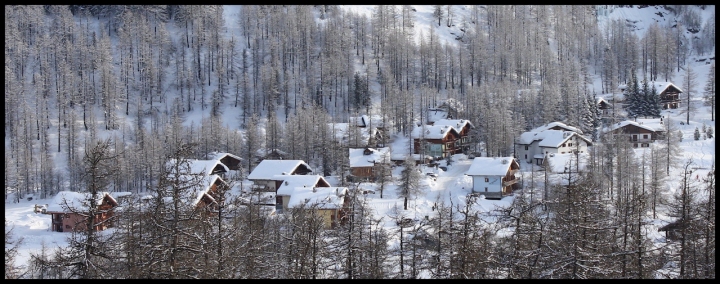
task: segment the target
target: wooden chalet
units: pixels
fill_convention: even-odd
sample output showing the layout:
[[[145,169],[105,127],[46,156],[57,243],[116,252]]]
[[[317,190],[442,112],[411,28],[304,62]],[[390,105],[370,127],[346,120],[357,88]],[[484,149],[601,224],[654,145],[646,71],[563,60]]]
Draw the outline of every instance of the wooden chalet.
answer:
[[[420,154],[421,150],[425,155],[430,156],[436,159],[440,158],[441,159],[460,152],[461,151],[457,142],[460,138],[460,135],[454,127],[447,125],[423,125],[413,129],[411,135],[414,141],[414,154]]]
[[[51,215],[51,231],[58,232],[65,232],[82,231],[87,230],[88,214],[90,206],[90,201],[93,196],[89,193],[81,193],[69,191],[60,191],[41,213]],[[113,220],[114,213],[113,211],[118,205],[117,201],[107,192],[103,192],[98,194],[96,201],[98,211],[95,215],[94,220],[93,230],[101,231],[114,226]]]
[[[347,222],[347,218],[350,208],[350,204],[349,191],[347,187],[318,187],[314,188],[296,188],[288,202],[288,209],[301,210],[312,210],[322,217],[324,225],[326,229],[332,229]]]
[[[648,147],[657,140],[665,138],[664,122],[662,118],[658,119],[637,119],[634,121],[627,120],[616,123],[604,129],[604,134],[603,135],[606,139],[606,143],[613,143],[615,136],[626,136],[629,142],[631,142],[635,148],[640,147]]]
[[[276,177],[283,180],[277,184],[276,198],[275,201],[276,210],[282,212],[288,209],[289,200],[296,190],[303,188],[317,188],[330,187],[330,185],[326,179],[319,175],[284,175]]]
[[[390,164],[390,157],[389,148],[371,148],[368,147],[364,148],[352,148],[348,149],[349,155],[349,160],[350,174],[347,179],[352,182],[355,181],[364,181],[375,180],[376,176],[376,168],[383,164]]]
[[[282,181],[284,181],[283,175],[306,175],[312,172],[311,167],[302,160],[269,160],[267,159],[260,162],[246,178],[254,183],[251,188],[253,191],[270,192],[276,192]]]
[[[441,119],[434,122],[433,125],[448,125],[453,127],[457,131],[459,135],[459,139],[455,143],[456,153],[467,153],[469,152],[473,142],[470,132],[475,126],[468,120],[464,119]]]
[[[656,90],[659,96],[661,105],[663,109],[676,109],[680,106],[680,101],[679,94],[683,92],[679,87],[669,82],[651,82],[652,85]]]
[[[659,228],[658,231],[661,232],[665,232],[666,240],[667,241],[677,241],[682,239],[682,232],[681,232],[684,227],[688,225],[682,220],[684,219],[679,219],[664,226]]]

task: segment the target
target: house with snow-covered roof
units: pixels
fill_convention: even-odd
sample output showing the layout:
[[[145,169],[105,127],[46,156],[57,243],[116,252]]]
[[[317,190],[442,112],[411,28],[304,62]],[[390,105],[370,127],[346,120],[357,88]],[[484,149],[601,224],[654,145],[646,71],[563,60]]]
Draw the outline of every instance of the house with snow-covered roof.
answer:
[[[473,182],[472,192],[484,195],[486,199],[500,199],[504,196],[510,195],[514,189],[519,187],[517,183],[520,179],[514,175],[519,169],[519,165],[515,159],[511,157],[478,157],[473,159],[472,163],[465,175],[472,176]]]
[[[275,178],[282,180],[277,189],[275,202],[276,210],[281,211],[287,210],[287,207],[289,200],[297,188],[307,188],[326,187],[330,187],[330,185],[326,179],[319,175],[280,175]]]
[[[664,138],[665,132],[664,118],[655,118],[653,119],[643,119],[627,120],[615,123],[602,129],[602,135],[606,142],[604,143],[614,143],[615,139],[622,136],[627,137],[628,141],[632,144],[634,148],[643,147],[648,147],[657,140]]]
[[[260,162],[251,172],[247,177],[248,180],[253,181],[253,190],[258,191],[275,192],[279,186],[279,184],[283,179],[277,177],[284,175],[305,175],[312,172],[312,168],[302,160],[269,160],[267,159]]]
[[[88,224],[88,216],[91,206],[92,194],[86,192],[60,191],[51,201],[41,213],[51,215],[51,231],[58,232],[65,232],[82,231],[87,230]],[[92,229],[96,231],[101,231],[113,226],[113,222],[112,218],[114,215],[113,209],[118,206],[118,202],[107,192],[101,192],[96,195],[95,202],[97,206],[93,222]]]
[[[675,109],[679,107],[681,102],[679,98],[679,94],[683,92],[679,87],[670,82],[662,81],[650,81],[649,84],[650,87],[655,89],[658,95],[663,109]],[[618,86],[620,92],[624,94],[628,84],[622,84]]]
[[[582,153],[587,152],[587,147],[592,145],[591,140],[583,136],[581,131],[575,127],[569,126],[559,122],[554,122],[534,129],[530,131],[522,133],[516,140],[515,152],[518,159],[531,163],[535,162],[538,165],[542,165],[546,155],[556,153],[566,153],[577,152]]]
[[[348,195],[349,191],[347,187],[315,187],[313,188],[296,188],[289,200],[287,205],[288,209],[301,210],[312,210],[322,217],[325,228],[330,229],[335,228],[337,225],[346,223],[346,217],[349,210],[350,199]]]
[[[470,131],[476,127],[467,119],[441,119],[436,121],[431,125],[448,125],[453,127],[459,134],[459,138],[456,142],[455,149],[456,147],[456,153],[465,153],[469,152],[472,142],[473,142],[470,135]]]
[[[371,148],[368,147],[364,148],[348,148],[350,173],[349,179],[353,181],[358,180],[374,180],[377,167],[383,164],[388,165],[390,164],[390,155],[389,148]]]
[[[443,158],[457,153],[459,144],[455,144],[460,139],[460,135],[456,129],[449,125],[423,125],[413,128],[411,135],[414,142],[413,144],[414,154],[423,154],[436,158]]]
[[[335,136],[335,141],[346,147],[352,147],[356,148],[367,147],[374,147],[383,146],[385,140],[383,136],[383,131],[376,127],[369,124],[366,126],[359,126],[352,122],[356,119],[351,118],[351,123],[330,123],[328,124]]]
[[[598,97],[596,101],[597,106],[600,111],[600,118],[603,122],[607,122],[611,118],[612,118],[614,111],[613,112],[614,106],[605,99],[601,97]]]

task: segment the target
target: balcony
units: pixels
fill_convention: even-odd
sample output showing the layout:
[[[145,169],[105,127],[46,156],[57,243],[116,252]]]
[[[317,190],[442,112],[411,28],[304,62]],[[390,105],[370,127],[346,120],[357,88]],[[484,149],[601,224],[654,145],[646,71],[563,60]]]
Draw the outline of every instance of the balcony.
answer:
[[[258,192],[274,192],[275,190],[270,187],[266,185],[251,185],[250,187],[251,191]]]
[[[502,182],[502,186],[505,187],[510,186],[517,183],[520,180],[517,178],[513,178],[515,179],[504,181]]]

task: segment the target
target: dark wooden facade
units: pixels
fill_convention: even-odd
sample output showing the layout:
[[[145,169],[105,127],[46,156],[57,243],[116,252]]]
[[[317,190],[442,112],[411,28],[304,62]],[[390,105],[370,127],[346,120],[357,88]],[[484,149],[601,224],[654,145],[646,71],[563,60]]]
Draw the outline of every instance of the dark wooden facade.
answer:
[[[64,232],[83,231],[87,230],[87,217],[83,216],[83,214],[79,212],[56,212],[48,211],[44,214],[51,214],[51,231],[58,232]],[[96,231],[101,231],[111,227],[114,225],[111,219],[114,215],[113,209],[118,206],[117,202],[106,194],[98,207],[99,213],[95,214],[94,223],[96,224],[92,229]]]
[[[630,124],[612,131],[610,132],[614,135],[623,135],[628,136],[629,142],[633,143],[633,147],[648,147],[648,144],[660,139],[664,139],[664,132],[658,131],[653,131],[645,128],[639,127],[635,125]]]
[[[659,94],[660,102],[663,106],[663,109],[675,109],[679,107],[680,103],[679,94],[682,92],[672,85],[670,85]]]
[[[414,154],[420,154],[420,151],[426,151],[422,148],[423,140],[426,145],[433,144],[437,145],[441,145],[442,149],[442,158],[461,152],[459,143],[460,135],[455,130],[451,130],[441,139],[424,139],[414,138]]]

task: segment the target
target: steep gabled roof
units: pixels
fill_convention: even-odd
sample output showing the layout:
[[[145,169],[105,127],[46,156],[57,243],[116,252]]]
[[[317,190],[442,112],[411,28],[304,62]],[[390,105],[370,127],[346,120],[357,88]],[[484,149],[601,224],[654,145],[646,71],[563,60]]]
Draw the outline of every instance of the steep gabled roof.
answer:
[[[292,208],[299,207],[303,205],[308,207],[313,206],[319,209],[337,209],[342,208],[344,201],[344,197],[348,191],[348,187],[326,187],[322,188],[296,188],[289,199],[287,207]]]
[[[664,128],[662,124],[659,119],[651,120],[653,119],[637,119],[640,121],[633,121],[627,120],[615,123],[605,128],[603,132],[609,132],[632,125],[641,128],[654,132],[664,132]]]
[[[83,212],[89,210],[89,201],[91,197],[91,193],[86,192],[60,191],[52,200],[48,205],[46,212],[50,213],[53,212],[70,212],[74,211]],[[117,206],[117,201],[111,196],[109,192],[101,192],[97,194],[96,203],[98,205],[102,204],[103,199],[107,197],[110,202]]]
[[[453,132],[457,135],[459,135],[458,131],[453,127],[449,125],[421,125],[423,126],[415,127],[412,132],[411,135],[413,139],[442,139],[448,135],[448,133]]]
[[[584,134],[581,130],[575,127],[567,125],[561,122],[552,122],[550,123],[549,123],[531,130],[529,131],[532,132],[539,132],[543,131],[548,130],[555,127],[561,128],[566,130],[569,131],[577,132],[579,134]]]
[[[474,126],[469,120],[465,119],[441,119],[434,122],[433,125],[447,125],[451,126],[457,130],[457,131],[461,131],[466,125],[470,125],[470,128],[474,128]]]
[[[541,147],[548,147],[557,148],[571,138],[571,137],[576,136],[581,139],[585,141],[590,146],[592,142],[590,140],[575,132],[568,131],[548,130],[541,133],[545,133],[543,139],[537,144]]]
[[[299,188],[328,187],[330,184],[322,176],[318,175],[279,175],[274,178],[277,180],[283,180],[282,184],[278,187],[277,191],[277,195],[291,195],[295,188]]]
[[[250,180],[275,180],[275,175],[281,175],[284,173],[290,175],[298,169],[298,167],[305,167],[309,170],[312,170],[312,168],[302,160],[267,160],[267,159],[260,162],[251,173],[246,177]]]
[[[657,94],[659,94],[671,87],[677,89],[680,93],[684,92],[680,88],[670,82],[657,81],[653,81],[651,82],[650,83],[651,87],[654,86],[656,90]]]
[[[219,160],[206,160],[188,159],[184,160],[189,164],[185,165],[180,165],[179,171],[181,175],[191,174],[194,175],[202,175],[206,176],[214,173],[219,171],[224,172],[228,172],[230,169]],[[174,169],[174,165],[178,161],[175,159],[170,159],[167,163],[168,168],[173,175],[178,173],[173,173]]]
[[[503,176],[507,174],[513,164],[516,169],[520,167],[515,160],[511,157],[475,157],[470,167],[466,173],[466,175],[475,176]]]

